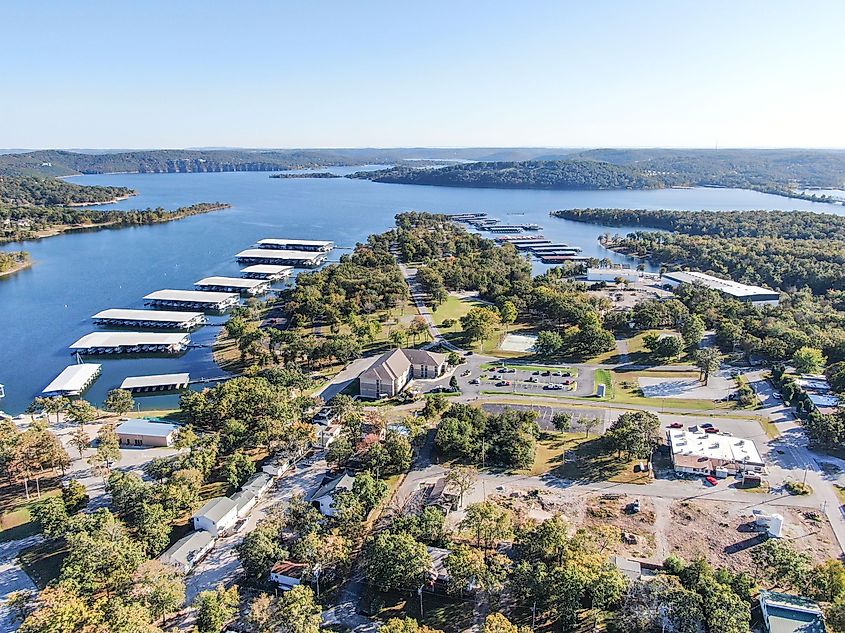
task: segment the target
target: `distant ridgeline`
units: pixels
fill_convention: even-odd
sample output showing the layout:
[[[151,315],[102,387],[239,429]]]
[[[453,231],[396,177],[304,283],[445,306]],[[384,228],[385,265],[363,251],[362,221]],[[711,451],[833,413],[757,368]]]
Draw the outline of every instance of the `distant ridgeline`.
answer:
[[[0,155],[0,174],[62,176],[78,174],[119,173],[179,173],[247,171],[272,171],[363,163],[355,162],[327,151],[290,150],[280,151],[212,150],[207,151],[191,150],[152,150],[94,154],[56,150],[44,150],[32,152]]]
[[[786,291],[807,288],[817,295],[827,295],[840,309],[845,307],[845,216],[807,212],[763,211],[734,211],[730,212],[614,209],[569,209],[551,212],[554,217],[605,225],[661,229],[672,232],[636,231],[624,236],[605,236],[603,243],[614,250],[649,259],[655,262],[695,268],[746,283],[761,284]]]
[[[133,190],[123,187],[82,186],[54,178],[27,176],[0,176],[0,203],[15,205],[73,205],[105,203],[128,197],[135,194]]]
[[[18,206],[0,205],[0,243],[47,236],[78,229],[134,226],[163,223],[222,209],[229,208],[228,204],[217,202],[213,203],[200,203],[171,210],[161,208],[140,210],[95,210],[78,207],[48,206]]]
[[[794,190],[802,187],[839,188],[845,183],[845,152],[805,150],[617,150],[608,149],[569,153],[559,158],[513,162],[485,162],[463,164],[435,169],[417,169],[402,167],[372,172],[358,172],[351,177],[369,179],[376,182],[471,187],[559,189],[641,189],[680,186],[706,186],[743,188],[796,198],[825,202],[830,201],[828,196]]]

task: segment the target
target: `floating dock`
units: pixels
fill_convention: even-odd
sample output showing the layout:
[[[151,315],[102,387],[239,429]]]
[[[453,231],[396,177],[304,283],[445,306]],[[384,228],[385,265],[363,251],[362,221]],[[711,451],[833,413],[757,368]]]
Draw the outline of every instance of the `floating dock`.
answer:
[[[293,270],[293,266],[287,266],[264,264],[257,264],[246,267],[241,270],[242,277],[249,279],[264,279],[272,282],[281,280],[290,276]]]
[[[48,397],[57,396],[79,396],[93,384],[99,376],[101,372],[101,365],[92,363],[82,363],[68,366],[42,391],[43,395]]]
[[[588,261],[590,258],[582,256],[566,255],[540,255],[539,258],[543,263],[547,263],[551,264],[556,263],[560,263],[568,261],[578,262],[581,261]]]
[[[150,306],[180,309],[209,310],[222,311],[237,306],[240,300],[239,294],[229,293],[184,290],[164,289],[149,294],[144,297],[145,303]]]
[[[239,277],[233,277],[213,276],[199,280],[194,284],[197,289],[202,291],[223,292],[238,292],[253,296],[264,294],[270,290],[270,283],[268,280],[256,279],[250,279]]]
[[[532,250],[536,248],[547,246],[551,246],[554,244],[549,240],[535,240],[528,242],[510,242],[519,250]]]
[[[522,233],[523,230],[521,226],[509,225],[492,225],[485,229],[493,233]]]
[[[190,335],[183,333],[155,333],[133,332],[95,332],[84,336],[69,347],[74,353],[87,354],[141,354],[145,353],[164,354],[179,354],[185,351],[190,343]]]
[[[291,265],[301,267],[315,267],[323,264],[326,260],[326,254],[319,252],[312,252],[292,250],[263,248],[254,248],[245,250],[237,254],[237,261],[247,263],[274,264]]]
[[[527,243],[547,239],[542,235],[524,235],[511,236],[505,235],[503,236],[498,236],[494,238],[495,241],[501,243],[508,243],[525,242]]]
[[[479,212],[480,213],[445,214],[449,220],[466,223],[466,222],[473,221],[481,220],[486,218],[488,214]]]
[[[333,241],[321,240],[308,240],[284,238],[272,238],[268,239],[262,239],[256,243],[261,248],[280,250],[287,250],[317,252],[328,252],[334,249],[335,245]]]
[[[200,312],[164,311],[128,309],[109,309],[95,314],[92,318],[96,325],[124,327],[180,329],[189,330],[206,324],[206,316]]]
[[[127,377],[120,385],[120,389],[127,390],[135,394],[176,391],[188,388],[190,377],[188,373],[178,373],[174,374],[165,374],[142,376]]]

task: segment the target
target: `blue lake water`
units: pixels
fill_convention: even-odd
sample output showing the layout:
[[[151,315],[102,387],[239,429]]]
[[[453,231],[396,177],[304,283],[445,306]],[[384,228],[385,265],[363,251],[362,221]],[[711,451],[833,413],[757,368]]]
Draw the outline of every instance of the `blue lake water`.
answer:
[[[339,246],[350,248],[370,234],[391,228],[395,213],[409,209],[442,212],[486,212],[507,222],[535,222],[543,226],[544,236],[582,247],[585,254],[623,262],[627,259],[602,249],[596,241],[599,234],[625,230],[549,218],[549,210],[577,207],[603,207],[736,210],[749,209],[800,209],[841,214],[843,207],[787,199],[749,191],[722,189],[685,189],[646,191],[547,191],[472,189],[382,184],[350,179],[270,179],[265,172],[201,174],[119,174],[75,177],[75,183],[126,186],[137,190],[140,195],[107,208],[177,207],[198,202],[229,202],[233,208],[160,225],[62,235],[38,241],[4,245],[3,250],[28,250],[36,263],[27,270],[0,280],[0,382],[6,386],[6,397],[0,400],[0,410],[20,413],[63,368],[74,361],[67,346],[94,329],[89,317],[106,308],[141,308],[143,295],[162,288],[190,289],[195,281],[209,275],[239,275],[234,255],[264,237],[288,237],[334,240]],[[193,379],[223,375],[211,360],[211,349],[200,347],[178,358],[113,358],[90,361],[103,363],[103,374],[85,397],[99,405],[108,390],[119,385],[126,376],[190,371]],[[203,328],[191,335],[194,343],[210,344],[219,330],[218,325]],[[139,399],[144,408],[156,408],[175,399],[159,396]],[[338,249],[331,256],[335,260],[346,250]],[[337,168],[337,174],[354,170]]]

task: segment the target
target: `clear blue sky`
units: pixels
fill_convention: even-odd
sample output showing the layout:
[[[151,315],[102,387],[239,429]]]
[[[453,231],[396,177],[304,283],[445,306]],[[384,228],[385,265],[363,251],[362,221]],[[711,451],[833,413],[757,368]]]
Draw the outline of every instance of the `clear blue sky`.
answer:
[[[6,0],[0,4],[2,79],[0,98],[0,147],[138,147],[236,146],[249,147],[490,146],[845,147],[845,67],[845,2],[639,0],[635,2],[362,1],[94,1]]]

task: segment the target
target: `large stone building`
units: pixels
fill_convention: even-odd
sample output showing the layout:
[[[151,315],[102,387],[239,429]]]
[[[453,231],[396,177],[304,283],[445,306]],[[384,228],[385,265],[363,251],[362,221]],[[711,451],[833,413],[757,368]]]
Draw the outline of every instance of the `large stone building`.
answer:
[[[381,356],[366,370],[359,375],[360,387],[361,398],[376,399],[395,396],[403,390],[412,379],[432,379],[442,376],[446,370],[448,358],[446,354],[414,349],[396,349],[385,353]]]

